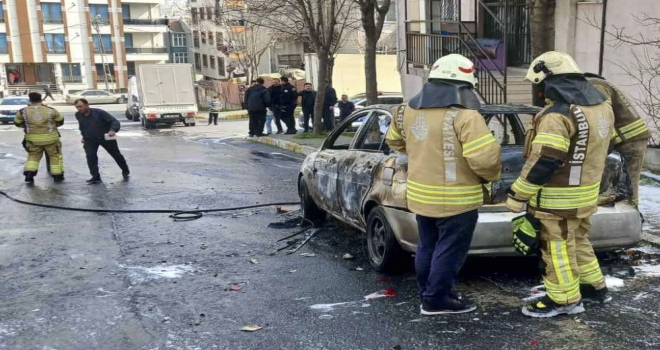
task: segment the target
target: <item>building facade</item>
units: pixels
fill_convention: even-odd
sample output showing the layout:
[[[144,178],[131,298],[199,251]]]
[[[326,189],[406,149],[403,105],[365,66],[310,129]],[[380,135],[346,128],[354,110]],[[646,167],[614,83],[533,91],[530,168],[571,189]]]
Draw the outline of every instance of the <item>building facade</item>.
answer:
[[[167,21],[160,17],[160,0],[1,0],[0,23],[0,92],[4,95],[17,93],[36,86],[50,85],[52,89],[64,92],[95,88],[116,90],[120,91],[126,89],[129,76],[135,74],[135,67],[145,63],[164,63],[169,59],[166,45]]]
[[[168,45],[169,63],[190,63],[189,57],[190,31],[186,23],[180,19],[170,19],[168,27],[169,29],[167,47]]]

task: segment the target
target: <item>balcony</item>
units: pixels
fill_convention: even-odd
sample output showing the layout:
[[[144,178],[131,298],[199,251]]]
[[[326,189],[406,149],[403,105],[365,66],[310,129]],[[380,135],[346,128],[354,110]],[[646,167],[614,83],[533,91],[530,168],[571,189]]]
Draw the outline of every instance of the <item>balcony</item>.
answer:
[[[163,25],[167,26],[168,24],[168,19],[139,19],[125,18],[123,19],[124,25]]]
[[[167,48],[162,47],[156,48],[144,48],[126,47],[126,53],[129,54],[167,54],[168,52]]]
[[[45,16],[43,19],[43,23],[46,24],[63,24],[63,20],[62,17],[55,17]]]
[[[63,76],[62,79],[64,83],[82,83],[82,76]]]
[[[103,53],[100,47],[94,47],[94,53],[97,54],[112,54],[113,52],[113,48],[111,47],[104,47],[103,49]]]
[[[46,51],[46,53],[51,54],[66,54],[66,48],[47,48]]]

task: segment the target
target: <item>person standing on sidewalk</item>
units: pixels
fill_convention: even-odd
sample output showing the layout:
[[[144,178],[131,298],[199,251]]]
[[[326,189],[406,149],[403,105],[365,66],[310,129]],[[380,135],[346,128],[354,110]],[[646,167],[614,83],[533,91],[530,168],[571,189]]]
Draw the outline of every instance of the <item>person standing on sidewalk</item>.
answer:
[[[296,89],[289,81],[287,77],[281,77],[282,85],[282,92],[280,100],[282,107],[282,115],[281,119],[285,122],[287,129],[286,134],[296,134],[297,132],[295,123],[294,112],[297,104],[298,94]]]
[[[44,85],[44,91],[45,97],[43,99],[44,102],[49,96],[53,101],[55,100],[51,92],[50,86],[48,85]]]
[[[336,90],[326,81],[325,94],[323,108],[323,119],[324,129],[327,131],[331,131],[334,127],[334,109],[337,102],[337,97]]]
[[[222,103],[220,101],[218,96],[215,96],[213,101],[209,104],[209,119],[208,124],[209,126],[213,122],[214,125],[218,125],[218,115],[221,110]],[[247,92],[246,95],[247,97]]]
[[[419,234],[419,240],[415,257],[415,267],[421,300],[421,314],[433,315],[470,312],[476,310],[476,304],[455,294],[453,288],[459,272],[465,262],[478,219],[478,208],[483,205],[485,184],[499,179],[502,166],[500,146],[478,111],[481,103],[473,90],[476,83],[474,62],[461,55],[451,54],[441,58],[434,63],[433,67],[441,67],[430,72],[428,81],[420,92],[407,103],[396,108],[386,138],[389,148],[408,155],[407,201],[409,210],[416,214]]]
[[[281,111],[281,103],[282,87],[279,79],[272,79],[272,85],[268,89],[269,94],[271,99],[271,103],[270,108],[273,113],[277,130],[277,134],[282,134],[283,132],[281,121],[282,114]]]
[[[341,96],[341,100],[338,104],[338,107],[340,112],[340,116],[339,118],[341,123],[345,118],[346,118],[352,114],[355,110],[356,109],[354,103],[348,100],[348,96],[344,94],[344,95]]]
[[[314,108],[317,92],[312,90],[312,83],[304,83],[304,90],[300,93],[301,99],[301,103],[303,115],[303,127],[305,133],[309,132],[309,125],[310,119],[313,123]]]
[[[100,145],[112,156],[122,171],[122,175],[125,181],[129,181],[130,171],[125,159],[118,148],[118,144],[115,138],[116,134],[120,129],[120,122],[107,112],[101,109],[89,107],[89,102],[85,99],[77,99],[74,104],[78,111],[75,116],[79,123],[79,128],[82,135],[82,141],[86,156],[89,170],[92,177],[87,182],[91,184],[101,183],[101,177],[99,172],[97,151]]]
[[[269,91],[263,86],[264,82],[263,78],[258,78],[255,85],[249,89],[249,94],[245,94],[247,98],[246,102],[250,118],[249,121],[249,136],[252,137],[256,136],[259,137],[266,136],[263,132],[266,119],[267,108],[271,103]]]

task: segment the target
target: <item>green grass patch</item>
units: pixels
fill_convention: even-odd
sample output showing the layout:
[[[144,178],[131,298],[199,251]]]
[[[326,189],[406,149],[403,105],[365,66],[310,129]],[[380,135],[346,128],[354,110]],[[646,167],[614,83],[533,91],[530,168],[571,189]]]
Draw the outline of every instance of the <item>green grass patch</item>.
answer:
[[[354,132],[344,132],[340,135],[342,136],[349,137],[354,137],[356,133]]]
[[[324,139],[328,136],[327,135],[325,132],[319,135],[312,133],[299,133],[293,136],[295,137],[292,138],[297,139]]]

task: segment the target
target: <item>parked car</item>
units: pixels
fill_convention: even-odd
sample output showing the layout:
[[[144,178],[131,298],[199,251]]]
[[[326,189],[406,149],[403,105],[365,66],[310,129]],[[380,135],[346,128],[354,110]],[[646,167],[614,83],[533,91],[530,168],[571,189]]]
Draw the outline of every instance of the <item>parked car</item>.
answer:
[[[28,96],[13,96],[4,98],[0,102],[0,123],[5,124],[13,123],[15,116],[19,110],[23,108],[28,106],[29,102]]]
[[[400,93],[396,93],[378,92],[378,105],[394,105],[398,104],[403,103],[403,95]],[[362,93],[349,97],[349,101],[354,103],[356,110],[361,109],[368,106],[367,101],[366,94]],[[340,117],[340,113],[337,103],[334,109],[335,118],[336,120]]]
[[[66,97],[66,103],[70,104],[74,104],[77,99],[84,98],[91,104],[125,104],[127,100],[125,94],[117,94],[102,90],[83,90],[78,92],[69,94]]]
[[[392,106],[375,105],[355,112],[331,132],[318,151],[307,156],[301,168],[298,179],[298,188],[305,219],[315,222],[323,220],[328,214],[366,233],[366,244],[369,261],[374,268],[380,271],[392,269],[404,252],[414,252],[418,241],[418,234],[415,215],[408,210],[406,202],[407,156],[391,151],[385,141],[386,128],[392,120]],[[525,130],[521,118],[526,119],[540,111],[537,107],[517,105],[492,105],[481,108],[481,113],[501,145],[503,167],[501,180],[493,183],[491,192],[480,212],[479,220],[472,243],[470,253],[480,255],[505,255],[514,254],[511,242],[512,229],[511,220],[519,214],[510,213],[505,206],[506,192],[519,175],[525,160],[522,156]],[[622,160],[616,152],[608,156],[601,186],[598,211],[592,218],[593,227],[589,237],[596,250],[606,250],[634,245],[641,240],[641,216],[629,202],[630,186],[622,169]],[[363,117],[364,122],[355,133],[347,132],[355,121]]]

